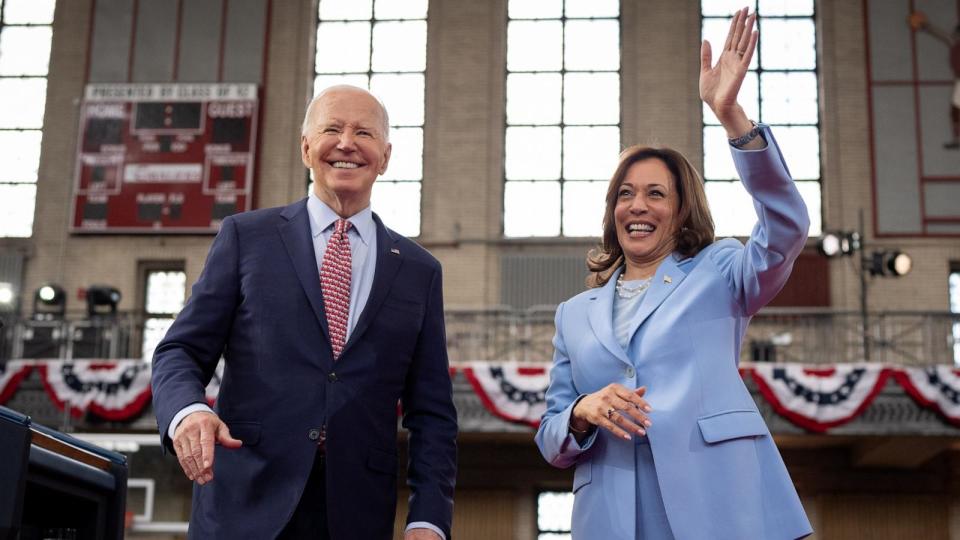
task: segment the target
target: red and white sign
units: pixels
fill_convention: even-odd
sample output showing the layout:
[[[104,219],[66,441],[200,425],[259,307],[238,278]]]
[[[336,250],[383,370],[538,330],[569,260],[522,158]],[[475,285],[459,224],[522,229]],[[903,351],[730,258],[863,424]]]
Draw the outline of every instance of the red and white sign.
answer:
[[[78,233],[195,233],[216,232],[225,216],[251,209],[252,200],[259,103],[256,84],[92,84],[87,86],[80,115],[79,138],[75,171],[71,231]]]

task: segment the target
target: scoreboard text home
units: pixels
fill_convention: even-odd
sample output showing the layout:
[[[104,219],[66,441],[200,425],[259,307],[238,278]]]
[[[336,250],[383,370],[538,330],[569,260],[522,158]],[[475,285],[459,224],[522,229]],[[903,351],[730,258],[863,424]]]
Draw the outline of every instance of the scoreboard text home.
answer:
[[[81,233],[195,233],[216,232],[222,219],[232,214],[250,209],[256,148],[258,109],[257,87],[253,84],[92,84],[87,86],[80,114],[80,133],[74,179],[74,193],[71,231]]]

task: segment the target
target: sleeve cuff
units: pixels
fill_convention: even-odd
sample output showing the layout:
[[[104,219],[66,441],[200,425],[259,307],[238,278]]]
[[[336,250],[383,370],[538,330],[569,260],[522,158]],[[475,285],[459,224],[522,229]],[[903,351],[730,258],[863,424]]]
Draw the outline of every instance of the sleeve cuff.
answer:
[[[203,403],[194,403],[183,408],[174,416],[168,428],[167,435],[171,442],[173,440],[176,428],[178,427],[180,423],[185,417],[194,412],[203,411],[213,413],[213,410],[207,405]]]
[[[582,443],[578,443],[573,431],[570,426],[570,422],[572,419],[572,411],[581,400],[586,397],[586,394],[581,394],[572,403],[569,407],[569,412],[567,418],[567,435],[563,444],[564,451],[569,450],[571,447],[575,450],[583,451],[591,447],[595,440],[598,432],[597,426],[591,426],[588,431]]]
[[[439,528],[428,522],[419,521],[417,522],[412,522],[407,525],[405,531],[409,531],[413,529],[428,529],[436,533],[442,540],[446,540],[446,536]]]

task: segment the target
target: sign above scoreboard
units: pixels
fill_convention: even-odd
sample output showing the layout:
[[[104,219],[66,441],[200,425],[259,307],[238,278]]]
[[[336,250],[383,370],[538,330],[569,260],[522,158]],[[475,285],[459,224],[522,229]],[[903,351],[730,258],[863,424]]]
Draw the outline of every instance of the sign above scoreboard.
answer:
[[[213,233],[226,216],[251,209],[257,133],[258,107],[257,87],[253,84],[89,84],[80,113],[80,131],[74,180],[74,194],[71,231],[78,233]]]

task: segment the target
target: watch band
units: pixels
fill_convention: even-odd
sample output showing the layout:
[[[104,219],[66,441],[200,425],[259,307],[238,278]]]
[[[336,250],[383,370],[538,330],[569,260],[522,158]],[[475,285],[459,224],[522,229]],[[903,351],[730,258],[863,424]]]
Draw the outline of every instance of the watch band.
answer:
[[[750,142],[758,136],[761,129],[757,122],[751,120],[752,128],[750,131],[740,137],[727,139],[730,145],[736,148],[741,148]]]

